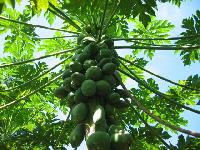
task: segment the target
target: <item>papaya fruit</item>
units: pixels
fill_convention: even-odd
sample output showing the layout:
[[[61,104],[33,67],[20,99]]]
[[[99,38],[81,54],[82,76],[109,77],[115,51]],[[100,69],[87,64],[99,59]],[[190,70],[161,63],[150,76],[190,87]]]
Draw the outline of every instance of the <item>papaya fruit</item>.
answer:
[[[86,142],[86,143],[88,150],[110,150],[110,137],[108,133],[102,131],[99,131],[95,132],[89,136]]]
[[[129,107],[129,105],[126,101],[120,100],[118,102],[114,103],[113,104],[114,107],[120,109],[124,109]]]
[[[101,69],[106,63],[111,63],[112,61],[112,59],[110,58],[104,58],[100,60],[98,64],[98,65]]]
[[[73,72],[80,72],[82,69],[82,64],[81,63],[77,61],[74,61],[70,63],[69,66],[70,70]]]
[[[105,121],[105,112],[104,107],[100,106],[102,105],[97,105],[99,106],[96,106],[93,116],[93,123],[95,124],[99,124]]]
[[[77,57],[77,61],[78,61],[82,64],[85,62],[83,61],[90,59],[90,55],[88,53],[84,52],[82,53],[80,53]]]
[[[79,87],[80,89],[80,83],[72,81],[71,82],[70,86],[73,92],[74,91],[76,91]]]
[[[120,133],[118,132],[123,131],[123,128],[120,126],[114,125],[111,125],[108,130],[108,133],[111,135],[116,133]]]
[[[93,42],[95,42],[95,39],[91,37],[84,37],[81,42],[81,45],[85,47],[86,46]]]
[[[114,91],[120,95],[120,97],[125,98],[129,98],[129,96],[127,92],[123,89],[115,89]]]
[[[98,80],[100,80],[102,75],[102,71],[101,71],[100,67],[95,66],[91,66],[91,67],[87,69],[85,75],[87,79]]]
[[[106,81],[110,84],[111,88],[115,88],[116,86],[116,81],[113,75],[104,75],[103,77],[103,81],[104,80]]]
[[[111,50],[107,49],[101,49],[97,55],[96,58],[97,61],[99,61],[104,58],[108,58],[112,57],[112,54]]]
[[[114,41],[111,39],[107,39],[103,41],[108,47],[110,49],[114,49]]]
[[[86,102],[88,98],[85,96],[83,94],[81,90],[81,88],[80,88],[75,91],[74,100],[76,103],[85,102]]]
[[[86,60],[85,62],[84,60],[83,67],[85,70],[86,70],[92,66],[96,66],[96,64],[97,64],[95,60]]]
[[[82,142],[84,138],[85,134],[84,125],[82,124],[78,124],[72,131],[69,137],[69,142],[73,148],[75,148],[79,146],[80,146],[80,145]]]
[[[81,88],[81,90],[84,96],[94,96],[96,92],[96,85],[94,81],[92,80],[86,80],[82,83]]]
[[[75,103],[74,99],[75,95],[74,92],[70,92],[67,96],[67,103],[69,107],[72,107]]]
[[[108,49],[108,47],[106,43],[102,42],[98,44],[98,48],[99,50],[102,49]]]
[[[120,133],[115,133],[111,135],[111,149],[114,150],[129,150],[130,145],[132,141],[132,136],[127,132],[118,132]]]
[[[63,86],[59,87],[54,90],[54,95],[59,98],[61,99],[65,98],[68,94],[68,93]]]
[[[77,84],[80,85],[81,85],[84,80],[85,80],[85,76],[81,73],[77,72],[74,72],[71,76],[71,81],[72,81]]]
[[[102,68],[102,72],[105,74],[113,74],[115,72],[116,68],[115,64],[111,63],[106,63]]]
[[[96,55],[99,51],[97,44],[94,42],[92,42],[86,46],[83,50],[84,52],[90,55],[90,57],[92,57],[96,56]]]
[[[107,132],[108,128],[108,126],[105,119],[103,119],[105,120],[98,124],[95,124],[95,132],[100,131],[102,131]]]
[[[114,63],[116,67],[119,67],[120,65],[120,63],[118,59],[114,57],[112,59],[112,63]]]
[[[112,93],[108,96],[107,101],[112,104],[118,103],[120,100],[120,95],[117,93],[114,92]]]
[[[114,115],[115,113],[115,109],[112,105],[107,103],[105,106],[105,111],[107,116]]]
[[[97,95],[104,96],[108,95],[111,91],[111,88],[108,82],[104,80],[101,80],[96,82],[96,87]]]
[[[69,69],[67,69],[63,72],[62,77],[63,81],[64,79],[71,76],[73,72]]]
[[[63,82],[63,86],[68,93],[72,91],[71,84],[71,77],[67,77],[69,78],[65,78]]]
[[[87,118],[89,110],[88,109],[87,105],[81,102],[82,103],[80,103],[73,107],[75,108],[72,109],[71,116],[72,120],[77,123],[79,123],[83,121]]]

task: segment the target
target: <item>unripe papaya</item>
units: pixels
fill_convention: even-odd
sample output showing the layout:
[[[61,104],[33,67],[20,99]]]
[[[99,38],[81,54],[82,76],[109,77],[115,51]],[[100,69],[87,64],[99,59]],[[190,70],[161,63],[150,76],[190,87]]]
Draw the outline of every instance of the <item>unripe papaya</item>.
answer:
[[[72,110],[71,115],[72,120],[76,122],[77,123],[79,123],[83,121],[87,118],[88,114],[88,109],[87,105],[81,102],[82,103],[77,104]]]
[[[62,77],[63,81],[64,79],[71,76],[73,72],[69,69],[67,69],[63,72]]]
[[[115,64],[111,63],[106,63],[102,68],[102,72],[105,74],[113,74],[115,72],[116,68]]]
[[[109,94],[111,92],[111,88],[108,82],[104,81],[105,80],[101,80],[96,82],[96,86],[97,94],[101,96],[105,96]]]
[[[88,98],[85,96],[83,94],[81,90],[81,88],[77,89],[74,96],[74,100],[76,103],[85,102],[86,102]]]
[[[96,64],[97,64],[95,60],[86,60],[85,62],[84,60],[83,68],[86,70],[92,66],[96,66]]]
[[[88,150],[110,150],[110,137],[108,133],[102,131],[99,131],[95,132],[89,136],[86,142],[86,143]]]
[[[61,99],[65,98],[68,94],[68,93],[63,86],[56,88],[54,92],[55,96]]]
[[[82,124],[78,124],[73,130],[70,135],[69,138],[69,142],[73,148],[75,148],[79,146],[80,146],[80,145],[82,142],[84,138],[85,133],[84,129],[84,125]]]
[[[73,72],[80,72],[82,70],[82,66],[80,62],[76,61],[74,61],[70,63],[69,66],[70,70]]]
[[[82,83],[81,88],[81,90],[84,96],[94,96],[96,92],[96,85],[94,81],[92,80],[86,80]]]
[[[82,73],[76,72],[71,75],[71,80],[76,83],[76,84],[81,85],[84,80],[85,80],[85,77]]]
[[[68,93],[72,91],[71,84],[71,77],[67,77],[69,78],[65,78],[63,82],[63,86]]]
[[[91,67],[87,69],[85,75],[87,79],[98,80],[100,80],[102,75],[102,71],[101,71],[100,67],[95,66],[91,66]]]
[[[98,124],[99,124],[105,121],[105,111],[103,107],[99,105],[97,106],[96,106],[93,116],[93,123]]]

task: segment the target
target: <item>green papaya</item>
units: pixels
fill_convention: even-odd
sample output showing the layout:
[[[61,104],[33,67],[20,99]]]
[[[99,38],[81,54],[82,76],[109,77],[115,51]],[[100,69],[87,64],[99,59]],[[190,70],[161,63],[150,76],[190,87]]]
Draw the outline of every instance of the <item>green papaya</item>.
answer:
[[[83,121],[87,118],[88,114],[88,109],[87,105],[81,102],[82,103],[77,104],[72,110],[71,115],[72,120],[77,123],[79,123]]]
[[[72,107],[75,103],[74,99],[75,95],[74,92],[70,92],[67,96],[67,103],[69,107]]]
[[[74,96],[74,100],[76,103],[85,102],[86,102],[88,98],[85,96],[83,94],[81,90],[81,88],[77,89]]]
[[[114,41],[111,39],[107,39],[103,41],[108,47],[110,49],[114,49]]]
[[[86,80],[82,83],[81,88],[81,90],[84,96],[94,96],[96,92],[96,85],[94,81],[92,80]]]
[[[111,92],[111,88],[108,82],[103,80],[99,80],[101,81],[97,81],[96,84],[96,88],[97,94],[101,96],[105,96],[109,94]]]
[[[59,87],[54,90],[54,95],[59,98],[61,99],[65,98],[68,94],[68,93],[63,86]]]
[[[115,64],[111,63],[106,63],[102,68],[102,72],[105,74],[113,74],[115,72],[116,68]]]
[[[105,106],[105,111],[107,116],[112,115],[116,114],[115,113],[115,109],[112,105],[107,103]]]
[[[99,51],[97,44],[95,42],[91,42],[90,44],[85,47],[83,51],[88,54],[90,54],[91,57],[96,56],[96,55]]]
[[[129,98],[128,92],[123,89],[115,89],[115,92],[119,94],[121,96],[119,97],[125,98]]]
[[[127,132],[121,132],[119,133],[115,133],[111,135],[111,146],[112,150],[129,150],[132,140],[132,136]]]
[[[85,70],[86,70],[92,66],[96,66],[96,64],[97,64],[95,60],[86,60],[85,62],[84,60],[83,67]]]
[[[82,64],[81,63],[77,61],[74,61],[70,63],[69,66],[70,70],[73,72],[80,72],[82,69]]]
[[[91,67],[87,69],[85,75],[87,79],[98,80],[100,80],[102,75],[102,71],[101,71],[100,67],[95,66],[91,66]]]
[[[88,53],[84,52],[82,53],[80,53],[77,57],[77,61],[78,61],[82,64],[85,62],[83,61],[90,59],[90,55]]]
[[[73,72],[69,69],[67,69],[63,72],[62,77],[63,81],[64,79],[71,76]]]
[[[95,39],[91,37],[84,37],[81,42],[81,43],[84,47],[88,45],[93,42],[95,42]]]
[[[111,88],[115,88],[116,86],[116,81],[113,75],[104,75],[103,77],[103,81],[104,80],[106,81],[110,84]]]
[[[105,120],[98,124],[95,124],[95,132],[100,131],[102,131],[107,132],[108,128],[108,126],[105,119],[103,119]]]
[[[111,135],[116,133],[120,133],[118,132],[123,131],[123,128],[120,126],[114,125],[111,125],[108,130],[108,133]]]
[[[99,131],[95,132],[89,136],[86,142],[86,143],[88,150],[110,150],[110,137],[108,133],[102,131]]]
[[[72,131],[69,137],[69,142],[73,148],[79,147],[83,140],[85,135],[84,126],[83,124],[78,124]]]
[[[93,123],[98,124],[99,124],[105,121],[105,112],[104,107],[100,106],[102,105],[97,105],[99,106],[96,106],[93,116]]]
[[[71,84],[71,77],[67,77],[69,78],[65,78],[63,82],[63,86],[68,93],[72,91]]]
[[[108,96],[107,101],[112,104],[118,103],[120,100],[120,95],[117,93],[114,92],[112,93]]]
[[[98,65],[101,69],[106,63],[111,63],[112,61],[112,59],[110,58],[104,58],[100,60],[98,64]]]
[[[119,100],[118,102],[114,103],[113,104],[114,107],[120,109],[124,109],[129,107],[129,103],[125,102],[127,101]]]
[[[73,92],[74,91],[76,91],[79,87],[80,89],[80,83],[72,81],[71,82],[70,86]]]
[[[71,76],[71,81],[72,81],[77,84],[80,85],[81,85],[84,80],[85,80],[85,76],[81,73],[77,72],[74,72]]]
[[[101,49],[97,55],[96,57],[97,61],[99,61],[104,58],[108,58],[112,57],[112,53],[111,50],[107,49]]]
[[[98,44],[99,51],[101,49],[108,49],[108,47],[106,43],[101,42],[101,43]]]
[[[118,59],[114,57],[112,59],[112,63],[114,63],[116,67],[119,67],[120,65],[120,63]]]

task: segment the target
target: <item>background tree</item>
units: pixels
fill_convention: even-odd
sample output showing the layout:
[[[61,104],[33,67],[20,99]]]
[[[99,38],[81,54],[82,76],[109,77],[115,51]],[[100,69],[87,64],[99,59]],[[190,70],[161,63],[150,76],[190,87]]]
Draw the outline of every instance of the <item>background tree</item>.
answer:
[[[115,41],[114,47],[118,52],[128,48],[133,52],[123,57],[118,56],[120,63],[119,71],[122,78],[121,87],[128,92],[128,96],[125,100],[129,105],[128,109],[116,114],[116,118],[124,129],[130,132],[133,137],[131,149],[200,149],[200,143],[199,139],[200,133],[194,132],[180,127],[187,125],[187,121],[180,115],[186,110],[199,114],[200,111],[193,108],[200,96],[200,79],[198,75],[191,75],[186,80],[181,80],[177,83],[145,69],[148,61],[141,57],[141,52],[151,60],[154,56],[155,51],[160,50],[167,50],[176,51],[180,56],[183,61],[184,65],[188,65],[199,60],[200,55],[199,51],[200,47],[200,10],[190,17],[183,20],[182,27],[186,30],[178,37],[170,37],[169,32],[174,27],[168,20],[157,20],[155,14],[157,8],[157,4],[155,0],[142,1],[140,0],[111,0],[92,0],[88,1],[78,0],[61,1],[53,0],[32,0],[25,7],[21,13],[15,9],[15,3],[20,3],[20,0],[5,0],[0,2],[0,34],[5,35],[4,54],[0,59],[0,96],[1,100],[0,113],[0,144],[3,149],[47,149],[51,146],[55,149],[62,149],[69,144],[69,135],[76,124],[70,120],[70,108],[66,103],[66,99],[61,100],[56,98],[53,91],[62,84],[61,77],[66,65],[70,63],[77,48],[77,37],[83,34],[100,42],[108,37]],[[37,17],[43,17],[43,15],[50,25],[59,17],[63,22],[60,29],[30,23],[32,18]],[[169,87],[168,91],[164,93],[160,91],[157,83],[151,78],[145,80],[144,73],[146,72],[174,85]],[[39,37],[36,33],[37,28],[56,31],[54,37]],[[165,140],[171,137],[169,131],[180,134],[177,145],[168,144]],[[130,87],[127,89],[124,84],[127,79],[136,81],[139,87]],[[54,66],[49,67],[44,58],[51,58],[60,62]],[[65,121],[57,119],[58,111],[62,111],[65,115],[69,115]],[[160,0],[160,2],[168,2],[180,6],[182,0]],[[120,41],[125,41],[126,45],[116,45]],[[43,52],[44,56],[36,57],[38,52]],[[185,138],[182,133],[189,135]]]

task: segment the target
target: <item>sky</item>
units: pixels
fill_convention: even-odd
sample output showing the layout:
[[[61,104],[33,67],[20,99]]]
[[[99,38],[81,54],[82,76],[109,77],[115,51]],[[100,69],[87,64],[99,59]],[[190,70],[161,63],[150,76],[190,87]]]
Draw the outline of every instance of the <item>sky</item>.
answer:
[[[184,66],[179,55],[174,55],[172,51],[157,51],[152,61],[151,60],[145,68],[155,73],[165,77],[171,80],[178,82],[178,80],[184,80],[190,75],[200,74],[200,63],[194,63],[189,66]],[[200,10],[200,0],[191,0],[193,1],[187,0],[189,1],[183,3],[179,8],[168,3],[158,4],[158,10],[156,13],[157,19],[161,19],[168,20],[176,26],[170,33],[172,37],[177,36],[185,30],[181,28],[181,23],[183,19],[190,16],[196,12],[196,10]],[[185,111],[182,116],[186,119],[188,119],[188,127],[183,127],[190,130],[194,130],[200,132],[200,127],[199,129],[200,121],[200,117],[192,112]],[[159,85],[161,91],[166,91],[171,84],[167,83],[148,74],[145,74],[146,78],[153,77]],[[41,37],[49,37],[53,36],[54,32],[42,29],[38,29],[37,31]],[[43,19],[34,18],[30,23],[44,25],[48,26],[48,22]],[[124,54],[130,54],[130,50],[118,50],[119,56],[124,56]],[[2,54],[3,46],[3,42],[4,36],[0,36],[0,57]],[[129,80],[126,82],[126,86],[131,87],[136,86],[135,82]],[[46,59],[50,66],[55,65],[58,61],[56,60]],[[52,27],[59,28],[63,21],[57,20]],[[170,140],[172,144],[176,144],[177,136],[173,134],[173,136]],[[84,141],[83,144],[77,149],[80,150],[84,149],[85,143]],[[66,117],[59,113],[59,117],[63,119]],[[200,106],[195,106],[194,109],[200,109]],[[43,53],[36,53],[37,57]],[[117,45],[124,43],[115,43]],[[72,149],[68,147],[69,150]],[[25,3],[21,4],[24,5]]]

